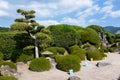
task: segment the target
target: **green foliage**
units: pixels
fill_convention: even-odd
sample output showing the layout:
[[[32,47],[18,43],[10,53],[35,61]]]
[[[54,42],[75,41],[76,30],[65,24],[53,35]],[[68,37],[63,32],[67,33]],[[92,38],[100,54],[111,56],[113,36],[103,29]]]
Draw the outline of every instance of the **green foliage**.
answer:
[[[0,27],[0,32],[8,32],[10,29],[6,27]]]
[[[66,50],[64,48],[60,47],[50,47],[45,49],[45,50],[52,52],[55,54],[64,54]]]
[[[80,70],[80,58],[74,55],[69,55],[61,57],[63,59],[58,59],[61,61],[58,61],[57,66],[58,69],[68,72],[70,69],[74,69],[72,70],[75,71],[75,72]]]
[[[34,59],[34,54],[29,55],[22,53],[16,60],[16,62],[22,62],[26,63],[31,60]]]
[[[50,63],[50,61],[42,57],[41,58],[37,58],[32,60],[30,63],[29,68],[30,70],[39,72],[49,70],[51,68]]]
[[[86,52],[86,50],[84,49],[79,48],[79,46],[75,45],[73,46],[71,46],[69,50],[70,54],[75,55],[77,55],[81,60],[85,60]]]
[[[22,49],[27,46],[30,45],[35,45],[33,44],[34,40],[32,39],[31,38],[27,33],[23,32],[17,32],[13,39],[14,39],[15,42],[16,40],[16,49]]]
[[[103,52],[109,52],[109,48],[108,50],[104,45],[101,45],[101,47],[100,51]]]
[[[49,47],[52,40],[51,38],[48,34],[42,32],[36,33],[35,37],[36,35],[37,39],[39,39],[39,45],[40,49],[44,50],[46,47],[47,49],[48,45]]]
[[[1,33],[0,34],[0,53],[1,51],[4,55],[4,59],[10,59],[11,56],[14,49],[15,49],[16,45],[16,41],[13,40],[16,33],[7,32],[3,32]]]
[[[98,34],[95,30],[88,28],[84,28],[86,29],[81,30],[81,39],[82,43],[89,43],[96,46],[97,47],[101,46],[100,45],[100,39]]]
[[[115,34],[115,42],[120,42],[120,34]]]
[[[88,51],[87,54],[87,58],[89,61],[92,57],[94,61],[95,60],[102,60],[104,56],[105,57],[107,55],[103,55],[105,54],[97,50],[95,51]]]
[[[0,80],[19,80],[17,78],[10,76],[0,76]]]
[[[94,30],[98,33],[100,31],[104,31],[105,33],[104,28],[101,27],[103,26],[95,25],[90,25],[86,27],[89,28],[90,28]]]
[[[5,61],[1,63],[0,66],[1,67],[3,65],[7,65],[13,69],[17,70],[17,68],[16,64],[15,64],[12,62],[5,62]]]
[[[34,46],[27,46],[23,48],[23,52],[28,55],[33,55],[34,53]]]
[[[73,27],[72,25],[61,24],[59,25],[52,25],[47,28],[50,30],[51,34],[53,40],[51,44],[53,45],[51,46],[55,46],[67,48],[70,46],[77,44],[78,44],[81,37],[80,36],[77,32]]]
[[[115,42],[115,34],[109,33],[111,32],[106,32],[106,38],[109,43],[112,44]]]
[[[0,52],[0,60],[3,60],[3,54],[4,53]]]

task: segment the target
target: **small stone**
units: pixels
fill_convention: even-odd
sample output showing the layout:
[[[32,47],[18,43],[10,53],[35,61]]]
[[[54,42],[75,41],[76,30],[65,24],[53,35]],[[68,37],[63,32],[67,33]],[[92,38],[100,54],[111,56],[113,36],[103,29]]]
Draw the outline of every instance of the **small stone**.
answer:
[[[72,76],[67,79],[69,80],[82,80],[78,77],[76,76]]]

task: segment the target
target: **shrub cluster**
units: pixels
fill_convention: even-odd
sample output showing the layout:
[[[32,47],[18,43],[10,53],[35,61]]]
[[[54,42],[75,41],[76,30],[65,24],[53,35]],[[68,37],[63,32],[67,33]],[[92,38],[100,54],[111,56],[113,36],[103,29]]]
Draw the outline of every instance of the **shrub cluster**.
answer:
[[[32,60],[30,63],[29,68],[30,70],[40,72],[48,70],[51,68],[50,63],[50,61],[42,57],[41,58],[37,58]]]
[[[66,50],[64,48],[60,47],[50,47],[45,49],[47,50],[54,53],[55,54],[64,54]]]
[[[17,60],[16,58],[16,62],[22,62],[26,63],[31,60],[34,59],[34,55],[29,55],[22,53],[18,58]]]
[[[89,61],[92,57],[93,59],[94,60],[102,60],[104,56],[105,58],[106,55],[105,54],[97,50],[95,51],[88,51],[87,54],[87,58]]]
[[[19,80],[17,78],[9,76],[0,76],[0,80]]]
[[[73,71],[79,71],[80,69],[80,62],[81,62],[79,57],[74,55],[65,55],[67,56],[62,56],[60,60],[59,58],[60,62],[59,60],[56,67],[61,70],[64,71],[68,72],[70,69],[73,69]]]
[[[75,45],[69,48],[69,50],[70,54],[75,55],[77,55],[81,60],[85,60],[86,52],[86,50],[84,49],[79,48],[79,46]]]
[[[2,65],[7,65],[13,69],[17,70],[17,68],[16,64],[15,64],[12,62],[3,62],[0,64],[0,68]]]

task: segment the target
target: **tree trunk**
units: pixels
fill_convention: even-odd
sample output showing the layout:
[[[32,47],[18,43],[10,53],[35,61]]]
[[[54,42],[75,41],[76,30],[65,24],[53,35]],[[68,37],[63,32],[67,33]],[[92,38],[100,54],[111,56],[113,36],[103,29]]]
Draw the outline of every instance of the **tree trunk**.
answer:
[[[39,58],[38,46],[38,41],[39,40],[35,39],[35,58]]]
[[[39,58],[39,53],[38,49],[39,51],[38,46],[38,39],[32,34],[28,31],[28,34],[36,41],[34,42],[35,48],[35,58]]]

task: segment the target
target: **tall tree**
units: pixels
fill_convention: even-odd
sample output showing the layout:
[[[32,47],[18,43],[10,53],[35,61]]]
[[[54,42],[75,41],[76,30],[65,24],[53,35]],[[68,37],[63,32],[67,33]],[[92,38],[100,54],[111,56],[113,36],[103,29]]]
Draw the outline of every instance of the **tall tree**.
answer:
[[[24,17],[22,18],[17,18],[15,19],[15,23],[11,25],[11,28],[12,30],[25,31],[29,34],[29,37],[30,35],[32,39],[34,39],[35,53],[35,57],[38,58],[39,58],[39,53],[38,50],[40,49],[38,49],[41,38],[45,37],[46,40],[46,37],[49,43],[50,37],[44,34],[48,31],[44,31],[45,27],[42,25],[41,25],[34,20],[32,19],[35,18],[35,11],[33,10],[25,10],[19,9],[18,8],[17,13],[19,13]]]

